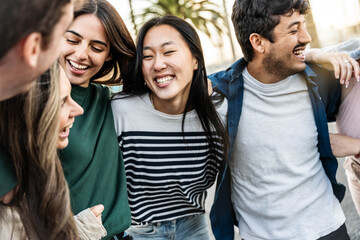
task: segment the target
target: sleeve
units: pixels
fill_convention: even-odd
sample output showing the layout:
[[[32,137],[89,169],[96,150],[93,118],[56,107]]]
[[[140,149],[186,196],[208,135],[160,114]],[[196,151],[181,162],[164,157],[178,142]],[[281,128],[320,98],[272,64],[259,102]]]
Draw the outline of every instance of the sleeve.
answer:
[[[117,138],[119,146],[121,147],[122,145],[122,122],[121,113],[121,109],[120,109],[122,104],[120,98],[115,95],[115,96],[111,101],[111,105],[114,122],[114,125]]]
[[[9,156],[4,149],[0,146],[0,174],[1,178],[0,185],[0,196],[3,196],[16,186],[18,183],[14,166]]]
[[[98,240],[106,236],[107,232],[103,225],[102,225],[91,211],[89,207],[78,214],[74,216],[74,218],[79,234],[81,240]]]
[[[327,117],[327,122],[332,122],[336,120],[336,116],[338,112],[340,104],[341,94],[341,85],[339,81],[334,77],[333,73],[316,64],[309,64],[311,68],[318,76],[314,80],[318,86],[318,91],[322,102],[324,106]]]

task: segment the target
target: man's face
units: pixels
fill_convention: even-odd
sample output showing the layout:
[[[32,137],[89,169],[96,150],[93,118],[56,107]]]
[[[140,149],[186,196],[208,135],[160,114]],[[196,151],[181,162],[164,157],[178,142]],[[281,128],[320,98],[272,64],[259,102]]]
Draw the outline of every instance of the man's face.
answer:
[[[71,2],[63,7],[63,15],[55,26],[53,30],[52,34],[50,38],[50,41],[46,49],[41,50],[38,63],[38,70],[37,68],[38,75],[42,74],[45,71],[54,63],[59,56],[62,45],[62,41],[64,33],[68,28],[72,21],[73,17],[73,3]]]
[[[28,61],[22,61],[22,67],[17,66],[20,56],[19,44],[8,52],[8,53],[5,57],[7,62],[10,62],[12,67],[15,68],[16,73],[20,71],[18,75],[13,77],[11,81],[8,81],[7,78],[0,79],[0,101],[10,98],[18,94],[28,91],[32,83],[56,61],[60,53],[63,35],[73,19],[73,1],[63,7],[62,12],[63,13],[61,17],[54,27],[47,47],[43,49],[39,45],[39,51],[34,52],[37,45],[43,43],[38,43],[33,40],[35,38],[28,37],[26,46],[32,51],[27,51],[27,53],[31,52],[32,53],[25,56],[33,55],[31,56],[37,56],[37,60],[34,65],[30,66]],[[23,55],[21,55],[21,59],[24,60]],[[40,40],[44,42],[44,39]]]
[[[295,74],[304,70],[306,66],[305,63],[305,57],[303,54],[307,44],[312,40],[305,27],[305,19],[303,14],[302,16],[299,12],[295,12],[291,15],[281,15],[279,24],[274,28],[273,35],[274,43],[268,42],[266,52],[267,54],[263,61],[264,68],[268,73],[279,76],[283,79],[291,75]]]

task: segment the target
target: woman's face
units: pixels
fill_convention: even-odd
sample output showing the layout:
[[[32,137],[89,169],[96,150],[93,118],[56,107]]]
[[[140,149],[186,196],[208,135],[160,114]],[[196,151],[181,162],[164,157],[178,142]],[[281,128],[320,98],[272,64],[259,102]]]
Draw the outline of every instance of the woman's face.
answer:
[[[85,14],[77,17],[72,23],[64,36],[65,43],[60,56],[60,64],[64,69],[71,83],[75,85],[79,85],[86,88],[89,84],[90,80],[102,67],[105,61],[112,59],[109,54],[110,46],[105,30],[100,20],[95,15]]]
[[[60,77],[59,81],[60,87],[60,109],[59,113],[60,125],[58,137],[57,148],[61,149],[65,148],[68,144],[68,137],[70,132],[70,128],[71,128],[74,122],[76,116],[83,114],[83,110],[80,105],[79,105],[72,99],[70,95],[71,89],[71,85],[66,75],[64,70],[60,67]]]
[[[174,28],[168,25],[159,25],[151,28],[146,34],[143,44],[143,52],[142,69],[145,81],[147,85],[151,90],[153,94],[153,102],[157,108],[160,105],[173,105],[176,107],[182,106],[178,109],[184,110],[189,94],[194,71],[197,67],[197,61],[190,50],[180,33]],[[183,112],[177,112],[178,115]]]

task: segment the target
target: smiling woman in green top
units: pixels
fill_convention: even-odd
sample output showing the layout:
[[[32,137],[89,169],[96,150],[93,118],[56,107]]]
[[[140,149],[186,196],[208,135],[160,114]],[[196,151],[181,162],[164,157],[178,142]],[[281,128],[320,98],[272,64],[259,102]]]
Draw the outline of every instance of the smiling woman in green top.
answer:
[[[106,0],[91,0],[83,5],[82,9],[74,13],[74,20],[63,37],[65,42],[60,58],[60,63],[65,70],[66,74],[73,86],[71,96],[84,110],[84,114],[76,119],[69,137],[69,146],[60,152],[60,158],[62,162],[66,178],[70,189],[72,208],[75,214],[86,208],[99,204],[104,204],[104,209],[102,216],[102,220],[107,232],[106,240],[115,235],[121,239],[123,233],[130,225],[131,217],[128,200],[123,160],[117,142],[117,137],[115,132],[113,116],[109,100],[110,95],[109,88],[100,84],[119,84],[121,80],[129,78],[135,53],[135,45],[122,19],[113,7]]]

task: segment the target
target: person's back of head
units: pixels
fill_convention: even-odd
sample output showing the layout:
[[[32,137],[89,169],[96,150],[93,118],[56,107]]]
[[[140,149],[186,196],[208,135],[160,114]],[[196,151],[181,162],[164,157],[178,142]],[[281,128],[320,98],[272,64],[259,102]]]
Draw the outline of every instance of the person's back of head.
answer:
[[[256,33],[262,36],[272,42],[274,42],[273,33],[274,28],[279,24],[281,15],[291,14],[296,11],[302,14],[306,14],[310,7],[309,0],[236,0],[233,6],[232,19],[237,39],[240,44],[245,60],[250,61],[253,59],[254,53],[253,48],[250,42],[249,38],[252,33]]]

